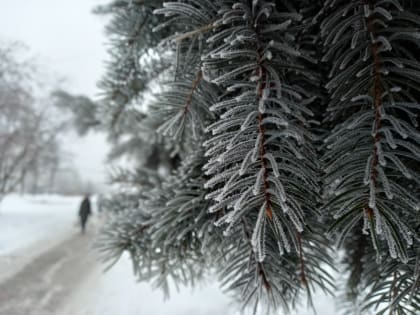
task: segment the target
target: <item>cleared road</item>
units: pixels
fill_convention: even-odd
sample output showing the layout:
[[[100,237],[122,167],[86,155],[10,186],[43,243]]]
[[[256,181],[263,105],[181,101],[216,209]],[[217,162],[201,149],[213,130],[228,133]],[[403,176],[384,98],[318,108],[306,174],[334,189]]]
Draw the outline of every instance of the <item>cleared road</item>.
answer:
[[[92,249],[92,239],[93,233],[84,235],[76,235],[54,247],[29,263],[19,272],[4,282],[0,283],[0,315],[55,315],[68,297],[76,292],[83,281],[92,271],[96,264],[95,255]]]

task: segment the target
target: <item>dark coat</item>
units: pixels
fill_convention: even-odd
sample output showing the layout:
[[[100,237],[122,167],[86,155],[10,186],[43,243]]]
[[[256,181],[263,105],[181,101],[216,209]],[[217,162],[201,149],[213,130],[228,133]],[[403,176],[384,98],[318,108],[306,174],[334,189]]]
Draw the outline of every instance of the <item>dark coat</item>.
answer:
[[[85,197],[82,202],[79,211],[79,215],[81,220],[85,222],[91,213],[91,207],[89,199],[86,197]]]

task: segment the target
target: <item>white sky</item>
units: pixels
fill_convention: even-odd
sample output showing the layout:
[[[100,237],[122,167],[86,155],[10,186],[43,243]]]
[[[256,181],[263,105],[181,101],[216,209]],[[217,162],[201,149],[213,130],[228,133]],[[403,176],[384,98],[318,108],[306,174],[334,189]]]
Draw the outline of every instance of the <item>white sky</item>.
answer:
[[[42,64],[46,67],[46,72],[67,78],[61,87],[73,93],[84,94],[94,98],[99,92],[96,85],[103,71],[103,62],[106,58],[105,38],[104,31],[105,19],[90,13],[97,4],[108,3],[104,0],[0,0],[0,40],[19,40],[29,46],[32,55],[39,56]],[[74,163],[84,181],[99,182],[103,183],[106,177],[106,168],[104,162],[108,146],[105,142],[105,136],[100,134],[91,134],[83,138],[71,137],[64,143],[66,151],[72,152]]]

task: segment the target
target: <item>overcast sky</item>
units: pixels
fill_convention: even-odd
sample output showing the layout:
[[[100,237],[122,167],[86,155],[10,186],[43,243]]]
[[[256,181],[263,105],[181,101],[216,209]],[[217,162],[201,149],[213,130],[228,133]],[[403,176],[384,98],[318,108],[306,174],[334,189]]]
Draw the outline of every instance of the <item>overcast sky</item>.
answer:
[[[107,0],[0,0],[0,40],[19,40],[26,44],[30,49],[32,55],[37,56],[48,72],[66,78],[65,84],[60,86],[73,93],[89,95],[94,98],[98,95],[96,84],[103,71],[103,62],[106,56],[104,29],[105,22],[104,18],[91,14],[92,9],[98,4],[106,4]],[[104,182],[106,173],[104,162],[108,146],[106,145],[104,135],[92,134],[82,139],[74,137],[65,142],[65,149],[74,155],[74,161],[83,179],[95,182]]]

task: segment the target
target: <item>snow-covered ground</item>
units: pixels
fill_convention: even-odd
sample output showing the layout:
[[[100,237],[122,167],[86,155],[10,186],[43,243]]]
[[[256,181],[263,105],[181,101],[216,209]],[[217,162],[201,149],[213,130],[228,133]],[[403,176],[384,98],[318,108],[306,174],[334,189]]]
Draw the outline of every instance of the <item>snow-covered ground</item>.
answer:
[[[151,289],[149,283],[137,283],[133,276],[129,259],[124,256],[108,273],[103,273],[103,266],[96,262],[96,255],[91,246],[97,227],[98,215],[94,216],[88,227],[88,235],[81,237],[77,221],[77,210],[82,197],[42,196],[23,196],[13,195],[6,198],[0,205],[0,315],[208,315],[212,314],[235,315],[237,307],[222,293],[214,282],[193,290],[186,288],[178,292],[172,292],[170,300],[164,301],[162,292]],[[335,315],[333,300],[318,295],[313,298],[319,315]],[[310,315],[314,313],[303,308],[290,315]],[[25,300],[25,303],[15,302]]]
[[[41,195],[37,196],[29,195],[9,195],[0,204],[0,255],[8,254],[31,246],[38,242],[46,240],[51,241],[56,240],[61,241],[63,237],[68,237],[73,229],[74,231],[77,217],[77,208],[80,201],[80,197],[65,197],[53,195]],[[48,248],[51,245],[47,243]]]
[[[0,202],[0,281],[12,276],[18,272],[27,264],[35,258],[61,242],[76,232],[76,222],[78,205],[80,201],[80,197],[67,197],[52,195],[40,195],[36,196],[30,195],[9,195]]]
[[[129,315],[209,315],[222,314],[224,315],[235,314],[233,306],[228,298],[222,294],[218,287],[214,284],[205,286],[194,290],[185,288],[178,292],[175,291],[171,293],[170,299],[164,301],[164,297],[162,292],[158,290],[152,290],[150,284],[136,282],[132,272],[130,262],[128,257],[124,256],[114,267],[104,274],[100,268],[96,268],[76,293],[72,297],[59,315],[112,315],[116,314]]]

